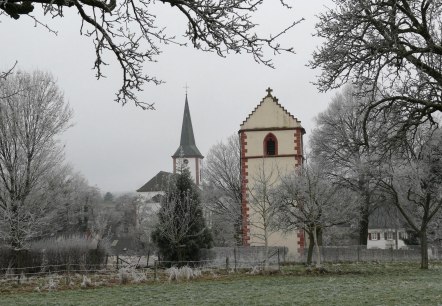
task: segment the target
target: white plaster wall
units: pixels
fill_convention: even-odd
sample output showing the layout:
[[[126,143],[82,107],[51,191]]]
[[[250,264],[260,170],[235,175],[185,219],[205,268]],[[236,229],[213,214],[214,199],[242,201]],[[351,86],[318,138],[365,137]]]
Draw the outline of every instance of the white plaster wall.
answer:
[[[262,103],[258,107],[245,122],[241,125],[241,129],[264,128],[269,128],[282,127],[286,128],[295,127],[301,127],[300,121],[294,120],[282,107],[278,105],[274,102],[272,97],[265,97]]]
[[[277,138],[278,144],[278,155],[292,154],[296,154],[295,150],[294,135],[296,130],[283,130],[279,131],[252,131],[246,132],[247,138],[247,151],[246,156],[260,156],[264,154],[264,146],[263,142],[266,136],[271,133]]]
[[[178,173],[180,167],[180,163],[185,159],[189,160],[187,166],[190,172],[194,182],[196,183],[196,178],[198,174],[199,183],[201,184],[201,171],[202,161],[200,158],[190,157],[185,157],[181,158],[177,158],[176,161],[176,168]],[[199,170],[197,174],[197,163],[198,164],[198,168]]]
[[[395,239],[385,239],[384,233],[387,232],[393,232],[396,230],[394,229],[371,229],[370,228],[369,233],[380,233],[380,239],[378,240],[367,240],[367,247],[368,249],[372,248],[385,249],[395,248],[396,244]],[[406,245],[402,239],[398,239],[398,246],[399,250],[401,248],[406,247]],[[398,233],[399,235],[399,232],[405,233],[405,231],[403,230],[399,230]]]
[[[262,184],[263,178],[268,187],[274,187],[278,186],[280,182],[280,178],[295,170],[295,161],[294,157],[282,157],[278,158],[267,157],[263,158],[248,159],[248,190],[247,194],[249,213],[250,245],[255,246],[264,245],[264,241],[258,237],[264,232],[261,228],[262,218],[258,207],[254,202],[254,197],[258,196],[256,189],[263,185]],[[299,256],[298,247],[298,240],[297,231],[286,234],[281,231],[270,234],[269,240],[269,246],[284,246],[288,248],[290,258],[296,258]]]
[[[152,198],[153,197],[159,194],[163,195],[165,193],[161,191],[155,191],[153,192],[137,192],[140,197],[145,201],[151,200]]]

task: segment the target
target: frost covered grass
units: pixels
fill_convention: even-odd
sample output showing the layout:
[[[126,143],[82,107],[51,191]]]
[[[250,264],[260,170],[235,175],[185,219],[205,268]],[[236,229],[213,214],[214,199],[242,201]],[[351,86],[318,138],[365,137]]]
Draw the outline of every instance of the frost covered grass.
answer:
[[[419,263],[398,264],[355,264],[325,265],[326,272],[321,274],[307,273],[303,266],[284,267],[283,274],[263,275],[238,274],[220,275],[216,278],[206,277],[191,281],[173,282],[151,282],[135,285],[117,285],[110,287],[74,290],[47,291],[28,293],[0,294],[1,305],[91,305],[95,304],[106,305],[263,305],[439,305],[442,301],[442,264],[434,264],[429,271],[419,270]]]

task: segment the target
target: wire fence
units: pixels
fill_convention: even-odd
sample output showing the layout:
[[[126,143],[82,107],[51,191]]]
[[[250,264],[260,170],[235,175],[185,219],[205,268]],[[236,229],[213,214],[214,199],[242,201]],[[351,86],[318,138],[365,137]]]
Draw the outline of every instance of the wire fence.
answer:
[[[0,268],[0,285],[11,283],[23,284],[37,278],[47,278],[68,284],[73,280],[77,282],[84,281],[85,276],[97,279],[105,279],[109,282],[121,282],[125,278],[133,280],[166,280],[171,278],[171,268],[189,267],[202,273],[215,275],[243,271],[259,271],[264,269],[280,270],[283,265],[307,263],[307,248],[294,260],[288,259],[286,255],[287,249],[274,247],[266,251],[260,247],[233,247],[231,248],[215,248],[205,255],[210,258],[198,261],[167,261],[161,260],[156,256],[127,256],[123,255],[107,256],[103,264],[92,265],[88,264],[71,264],[45,265],[25,267],[7,267]],[[402,249],[368,249],[364,246],[320,246],[321,261],[330,263],[345,262],[367,262],[371,261],[384,262],[393,262],[397,261],[410,262],[421,261],[420,246],[408,246]],[[442,260],[442,248],[437,246],[430,246],[428,252],[430,260]],[[316,261],[317,252],[314,248],[312,260]]]

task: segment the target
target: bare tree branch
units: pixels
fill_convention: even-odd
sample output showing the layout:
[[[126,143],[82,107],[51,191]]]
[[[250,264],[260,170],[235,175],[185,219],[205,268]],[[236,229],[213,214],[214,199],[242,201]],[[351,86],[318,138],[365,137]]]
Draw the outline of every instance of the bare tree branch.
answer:
[[[426,122],[433,122],[432,114],[442,111],[442,32],[440,25],[442,21],[442,0],[436,0],[383,0],[379,1],[361,0],[334,0],[335,7],[320,15],[316,35],[325,39],[325,43],[313,54],[313,59],[310,63],[312,68],[321,68],[322,72],[316,84],[322,92],[337,87],[348,82],[359,85],[364,93],[369,90],[373,98],[367,112],[382,110],[388,111],[392,109],[399,110],[403,117],[396,125],[396,130],[400,134],[409,129]]]
[[[155,62],[157,57],[161,52],[161,45],[168,44],[187,45],[173,35],[167,34],[165,28],[158,25],[157,16],[152,13],[155,5],[170,5],[170,9],[186,18],[188,27],[184,26],[183,36],[191,41],[194,48],[204,51],[213,52],[223,57],[230,53],[248,53],[258,62],[273,68],[272,57],[280,53],[294,53],[292,46],[282,46],[279,39],[303,19],[295,20],[278,32],[268,37],[261,37],[256,33],[258,26],[253,20],[253,15],[263,5],[263,0],[150,0],[124,0],[120,2],[113,0],[32,0],[28,1],[18,0],[0,0],[0,15],[5,14],[17,20],[24,15],[33,19],[35,23],[41,25],[53,33],[57,32],[44,23],[36,14],[32,15],[36,5],[41,6],[44,17],[63,17],[63,9],[74,9],[78,11],[81,21],[80,33],[92,38],[96,56],[94,66],[97,79],[105,77],[103,69],[106,64],[105,57],[110,53],[116,58],[122,70],[122,85],[116,95],[116,101],[124,104],[131,101],[143,109],[154,109],[153,103],[145,102],[137,96],[148,82],[157,85],[163,81],[144,73],[145,62]],[[283,0],[278,3],[285,9],[292,8]]]

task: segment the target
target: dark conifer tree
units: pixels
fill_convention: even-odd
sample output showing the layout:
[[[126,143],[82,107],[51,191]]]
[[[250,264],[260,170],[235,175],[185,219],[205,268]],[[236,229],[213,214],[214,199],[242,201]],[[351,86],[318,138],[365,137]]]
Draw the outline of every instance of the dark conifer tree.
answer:
[[[181,266],[190,261],[198,261],[201,257],[201,249],[206,248],[211,248],[212,244],[212,236],[209,229],[206,226],[201,205],[199,190],[192,180],[191,175],[188,169],[184,168],[181,173],[174,176],[170,183],[165,196],[162,201],[159,213],[159,221],[152,235],[153,240],[158,247],[163,260],[168,261],[179,261]]]

